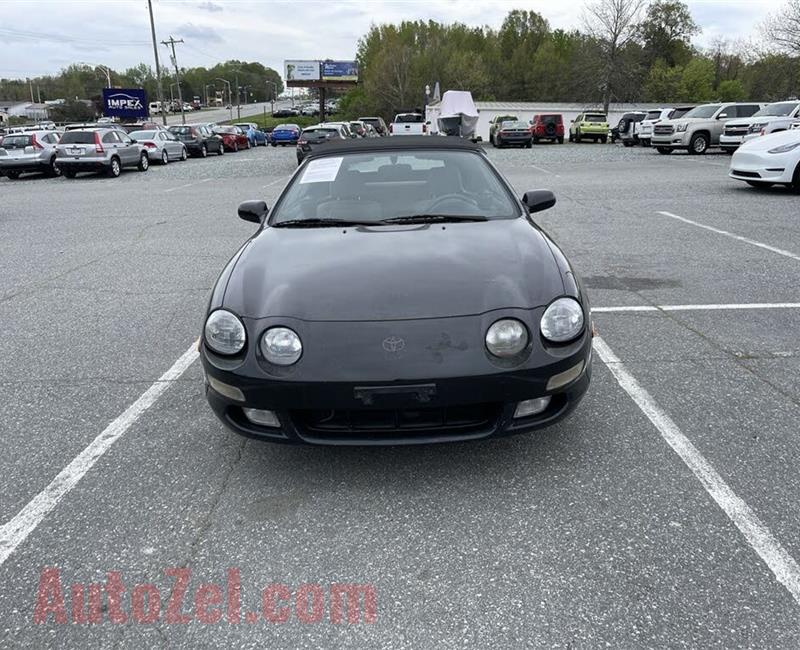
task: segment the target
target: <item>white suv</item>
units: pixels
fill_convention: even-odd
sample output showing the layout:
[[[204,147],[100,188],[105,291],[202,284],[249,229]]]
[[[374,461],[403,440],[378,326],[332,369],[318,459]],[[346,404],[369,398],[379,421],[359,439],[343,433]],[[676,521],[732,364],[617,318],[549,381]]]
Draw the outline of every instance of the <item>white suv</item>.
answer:
[[[800,100],[792,100],[783,102],[777,102],[766,107],[754,116],[749,127],[748,132],[743,139],[742,143],[769,134],[789,130],[800,127]]]
[[[686,113],[694,108],[694,106],[680,106],[673,108],[662,108],[649,110],[646,115],[644,120],[638,124],[638,137],[639,143],[646,147],[651,146],[651,142],[654,126],[662,121],[669,119],[676,119],[683,116]]]

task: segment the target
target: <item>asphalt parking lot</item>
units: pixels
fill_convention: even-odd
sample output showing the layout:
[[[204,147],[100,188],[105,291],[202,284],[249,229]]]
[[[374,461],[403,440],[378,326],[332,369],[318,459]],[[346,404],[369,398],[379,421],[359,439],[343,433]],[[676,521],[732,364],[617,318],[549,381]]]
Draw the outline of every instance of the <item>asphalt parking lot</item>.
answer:
[[[797,648],[800,644],[800,480],[800,381],[800,197],[782,189],[760,191],[727,179],[728,156],[659,156],[653,150],[586,144],[486,151],[519,192],[544,186],[556,192],[558,205],[537,219],[562,246],[588,286],[597,330],[592,387],[573,417],[540,433],[487,442],[412,448],[312,448],[277,446],[245,440],[223,430],[203,398],[200,368],[193,351],[211,286],[223,265],[253,229],[235,216],[237,203],[253,197],[273,201],[296,167],[293,148],[271,147],[123,173],[117,180],[99,177],[0,179],[0,324],[0,630],[1,647],[472,647],[696,647]],[[66,595],[70,584],[106,583],[108,572],[121,572],[129,601],[134,584],[155,583],[162,597],[161,621],[89,624],[34,623],[42,570],[58,567]],[[225,585],[231,568],[241,575],[241,622],[166,622],[164,614],[177,580],[164,573],[175,566],[191,570],[189,594],[202,583]],[[305,623],[295,612],[295,594],[308,584],[325,591],[332,584],[370,585],[377,597],[375,621],[331,623],[327,600],[323,617]],[[262,586],[287,585],[291,607],[287,622],[251,621],[245,613],[259,610]]]

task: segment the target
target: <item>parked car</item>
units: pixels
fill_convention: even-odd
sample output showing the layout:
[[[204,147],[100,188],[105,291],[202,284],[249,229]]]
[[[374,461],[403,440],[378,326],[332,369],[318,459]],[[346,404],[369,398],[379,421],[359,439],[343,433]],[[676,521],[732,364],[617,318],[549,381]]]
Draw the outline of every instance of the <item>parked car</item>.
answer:
[[[163,113],[167,114],[171,112],[169,106],[169,102],[165,102],[162,109],[162,103],[157,101],[155,102],[149,102],[149,113],[154,114],[159,114]]]
[[[354,138],[359,137],[351,131],[349,122],[345,122],[331,121],[330,122],[327,121],[319,123],[326,126],[342,127],[343,131],[347,138]]]
[[[563,144],[565,131],[564,129],[563,116],[560,114],[536,114],[531,122],[531,131],[534,144],[543,140],[547,140]]]
[[[720,138],[720,145],[723,150],[730,152],[735,151],[738,146],[744,142],[770,133],[788,130],[793,123],[797,122],[800,116],[800,100],[770,103],[754,114],[751,118],[742,120],[737,119],[726,123],[724,131]]]
[[[247,136],[252,148],[260,145],[267,146],[268,142],[268,139],[265,133],[259,129],[257,123],[237,123],[235,126],[239,127]]]
[[[299,110],[294,108],[285,107],[272,112],[272,116],[278,118],[295,117],[300,114]]]
[[[588,111],[578,115],[570,124],[569,133],[569,141],[579,143],[586,139],[590,139],[596,142],[606,143],[608,139],[609,127],[605,113],[598,111]]]
[[[283,146],[290,145],[296,145],[301,133],[300,127],[296,124],[278,124],[272,131],[270,135],[270,144],[274,147],[279,145]]]
[[[224,154],[224,147],[222,137],[216,135],[210,127],[206,124],[188,124],[184,125],[175,125],[168,128],[185,146],[189,154],[193,156],[205,157],[210,153]]]
[[[754,187],[767,188],[777,184],[783,184],[800,192],[800,131],[793,129],[774,133],[744,143],[733,154],[730,166],[729,177],[743,181]]]
[[[49,176],[59,176],[61,171],[56,162],[57,152],[56,148],[61,134],[50,130],[42,130],[23,133],[15,133],[6,135],[0,138],[0,176],[4,175],[13,181],[23,173],[36,172],[42,172]]]
[[[149,158],[150,162],[159,162],[164,165],[168,164],[171,160],[186,160],[188,157],[187,147],[172,132],[161,130],[144,130],[140,131],[133,131],[129,135],[134,141],[144,146]]]
[[[163,130],[167,132],[168,128],[159,123],[150,121],[144,121],[146,122],[128,123],[118,125],[129,134],[134,131],[149,130]]]
[[[395,136],[400,135],[423,135],[427,133],[427,126],[425,122],[425,117],[419,113],[400,113],[395,116],[393,123],[389,126],[390,134]]]
[[[359,117],[359,121],[369,124],[373,127],[379,136],[385,136],[389,135],[389,131],[388,127],[382,117]]]
[[[367,137],[367,131],[365,123],[357,120],[349,122],[350,131],[360,137]]]
[[[697,106],[678,119],[672,118],[661,122],[654,127],[651,142],[660,154],[668,155],[676,150],[686,150],[691,154],[704,154],[709,148],[718,146],[726,123],[740,117],[750,117],[761,108],[763,104],[751,103],[717,103]]]
[[[230,125],[219,125],[214,128],[214,133],[222,138],[223,145],[226,151],[237,152],[241,149],[250,149],[250,141],[243,131],[238,127]]]
[[[300,107],[300,114],[304,116],[315,116],[319,115],[319,104],[305,104]]]
[[[495,139],[495,135],[503,122],[510,121],[514,122],[519,120],[518,116],[509,114],[509,115],[494,116],[489,123],[489,141],[492,146],[497,146]]]
[[[531,132],[530,125],[520,121],[505,121],[499,127],[494,136],[495,146],[501,148],[508,146],[519,146],[529,148],[532,146],[533,136]]]
[[[364,126],[366,134],[365,137],[380,137],[376,130],[375,129],[371,124],[365,123],[364,122]]]
[[[619,138],[625,147],[631,147],[639,144],[639,125],[645,118],[647,113],[642,110],[624,113],[618,125],[618,130]]]
[[[56,163],[66,178],[74,178],[78,172],[105,172],[111,177],[118,177],[124,167],[135,167],[143,172],[149,170],[149,157],[143,145],[137,143],[123,130],[112,128],[97,128],[93,129],[75,130],[65,132],[58,143]]]
[[[297,156],[298,166],[309,155],[320,147],[330,142],[338,140],[348,140],[349,136],[342,126],[331,125],[327,124],[321,124],[304,129],[297,144]]]
[[[654,126],[664,120],[670,119],[674,117],[679,117],[689,110],[694,107],[681,107],[677,108],[664,108],[652,109],[648,111],[645,117],[638,125],[638,135],[639,143],[646,147],[651,146],[651,140]]]
[[[556,197],[548,190],[530,190],[521,196],[495,171],[482,147],[459,137],[410,137],[332,141],[302,163],[270,211],[263,200],[240,203],[238,215],[258,228],[221,275],[207,307],[199,347],[207,400],[222,424],[241,435],[272,442],[343,445],[389,445],[476,440],[535,431],[570,415],[585,394],[591,380],[592,322],[584,286],[564,254],[530,215],[554,206]]]

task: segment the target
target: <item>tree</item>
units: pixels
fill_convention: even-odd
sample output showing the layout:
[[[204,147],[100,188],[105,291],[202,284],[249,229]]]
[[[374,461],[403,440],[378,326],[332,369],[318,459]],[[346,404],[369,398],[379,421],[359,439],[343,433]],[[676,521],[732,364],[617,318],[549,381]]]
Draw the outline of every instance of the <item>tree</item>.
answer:
[[[688,102],[697,102],[699,103],[711,101],[714,95],[714,89],[713,85],[714,77],[714,63],[708,59],[698,57],[689,62],[683,70],[681,81],[681,95],[680,100]]]
[[[662,59],[668,66],[685,65],[692,56],[690,38],[701,31],[694,21],[687,5],[679,0],[657,0],[648,7],[644,20],[638,27],[640,37],[647,56],[646,64],[651,67],[657,59]]]
[[[587,6],[582,17],[582,21],[587,32],[602,44],[602,68],[600,80],[604,111],[608,112],[610,102],[615,90],[614,85],[615,76],[619,78],[621,71],[616,68],[620,62],[622,49],[636,36],[641,14],[646,4],[646,0],[596,0]]]
[[[789,0],[780,11],[768,18],[764,24],[763,30],[768,40],[781,51],[796,55],[800,54],[800,0]]]
[[[725,80],[720,83],[717,89],[717,97],[719,101],[728,102],[733,102],[744,101],[747,97],[743,82],[735,78],[735,80]]]
[[[649,72],[643,88],[645,100],[649,102],[666,103],[672,103],[679,99],[682,93],[682,83],[683,69],[680,67],[671,67],[662,59],[658,59],[651,68]]]

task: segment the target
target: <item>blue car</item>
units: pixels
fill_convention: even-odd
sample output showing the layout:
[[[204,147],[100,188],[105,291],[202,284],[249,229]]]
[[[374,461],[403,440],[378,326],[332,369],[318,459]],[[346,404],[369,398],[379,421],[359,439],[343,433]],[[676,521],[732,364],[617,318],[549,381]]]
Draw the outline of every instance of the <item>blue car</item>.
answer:
[[[273,129],[270,136],[270,144],[274,147],[280,144],[281,146],[292,145],[296,145],[299,139],[301,131],[300,127],[295,124],[280,124]]]
[[[257,128],[257,124],[253,123],[238,123],[234,126],[240,127],[247,136],[251,147],[261,146],[259,145],[267,146],[268,142],[268,138],[266,134]]]

